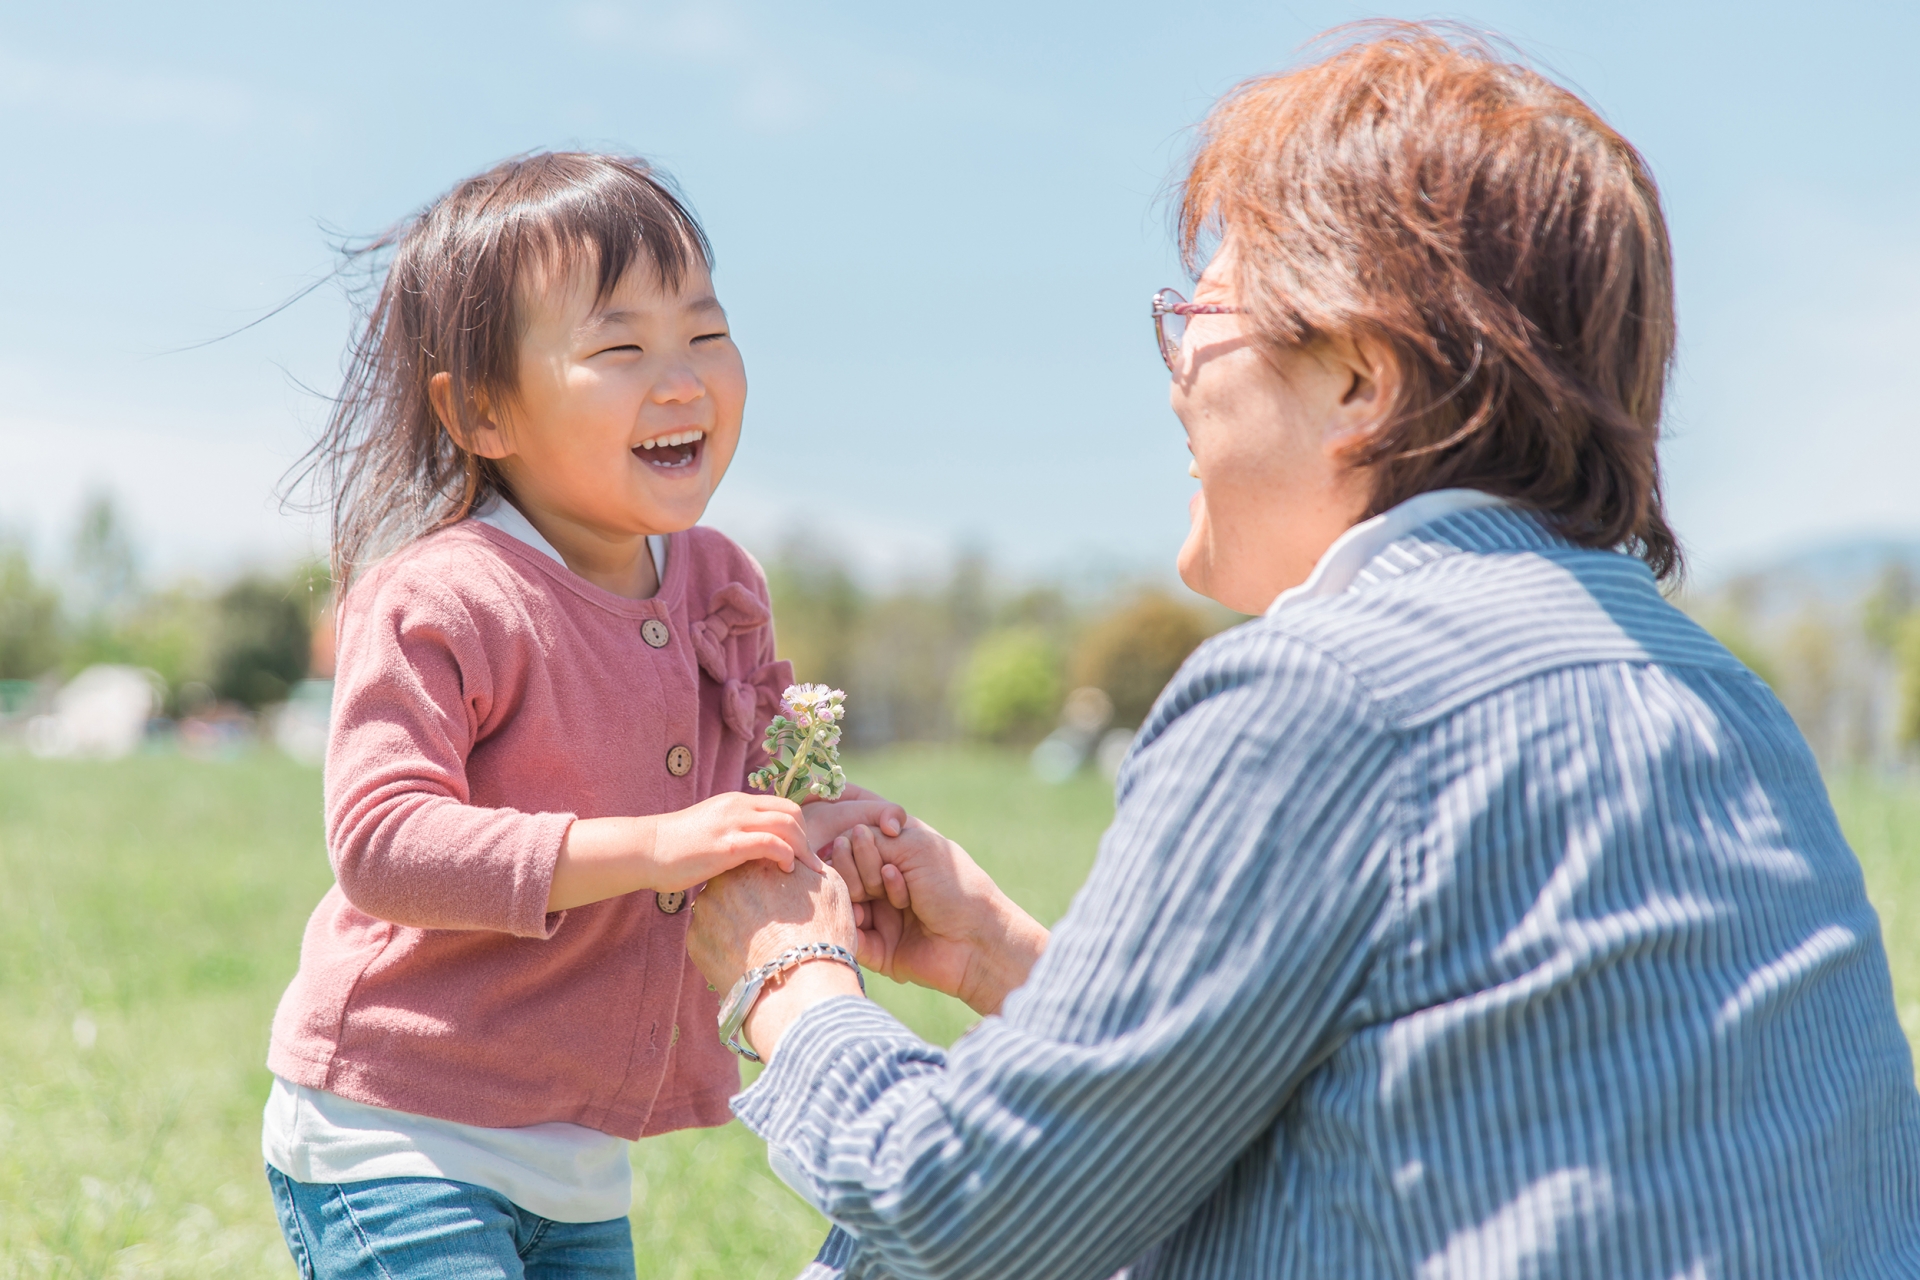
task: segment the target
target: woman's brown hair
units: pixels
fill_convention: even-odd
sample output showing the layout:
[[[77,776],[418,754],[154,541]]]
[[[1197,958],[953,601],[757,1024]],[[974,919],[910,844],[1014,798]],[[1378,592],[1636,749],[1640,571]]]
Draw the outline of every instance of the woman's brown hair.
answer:
[[[385,266],[385,276],[364,320],[325,431],[296,474],[316,482],[331,509],[333,579],[343,589],[363,564],[419,535],[464,518],[503,489],[494,466],[463,448],[478,404],[511,405],[518,383],[517,348],[523,327],[522,301],[535,276],[565,272],[577,262],[591,262],[602,301],[636,262],[647,262],[665,287],[677,290],[691,268],[711,269],[711,248],[702,228],[663,176],[638,157],[545,152],[516,157],[460,183],[416,216],[349,254],[351,260]],[[442,423],[429,396],[431,379],[443,371],[450,376],[452,424]]]
[[[1654,181],[1641,155],[1579,98],[1531,70],[1502,59],[1482,40],[1426,24],[1392,23],[1342,29],[1334,36],[1364,37],[1311,66],[1242,83],[1206,119],[1179,206],[1179,236],[1187,267],[1198,271],[1207,241],[1232,238],[1239,299],[1259,340],[1278,350],[1335,335],[1369,335],[1388,344],[1403,379],[1397,410],[1356,461],[1376,471],[1371,515],[1424,491],[1457,486],[1484,489],[1533,508],[1578,545],[1631,549],[1663,580],[1679,574],[1683,556],[1663,510],[1656,443],[1675,339],[1670,245]]]

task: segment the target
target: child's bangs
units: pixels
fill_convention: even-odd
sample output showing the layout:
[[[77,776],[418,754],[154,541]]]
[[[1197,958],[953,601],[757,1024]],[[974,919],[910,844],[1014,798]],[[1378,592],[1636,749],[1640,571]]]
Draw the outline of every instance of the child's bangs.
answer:
[[[711,246],[697,221],[659,177],[603,157],[592,157],[589,174],[528,174],[535,188],[520,195],[505,231],[507,253],[533,276],[546,279],[567,276],[590,257],[595,269],[595,302],[603,302],[637,261],[649,264],[662,288],[677,291],[692,269],[711,270]],[[575,157],[553,156],[554,169]]]

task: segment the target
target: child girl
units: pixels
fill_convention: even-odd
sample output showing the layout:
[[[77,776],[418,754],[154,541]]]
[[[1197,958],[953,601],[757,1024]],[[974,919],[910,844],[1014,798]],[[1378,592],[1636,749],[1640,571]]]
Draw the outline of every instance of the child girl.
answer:
[[[765,582],[754,560],[720,533],[694,526],[735,452],[746,390],[743,365],[711,283],[709,243],[693,217],[642,161],[592,154],[532,154],[465,181],[382,243],[393,258],[316,459],[333,492],[335,579],[350,586],[340,610],[334,721],[326,771],[326,841],[337,880],[307,925],[299,969],[274,1018],[263,1149],[283,1231],[304,1276],[631,1276],[629,1140],[726,1120],[739,1073],[715,1031],[717,1001],[685,956],[690,889],[753,858],[820,867],[812,851],[855,822],[900,818],[876,799],[806,807],[742,790],[790,668],[776,659]]]

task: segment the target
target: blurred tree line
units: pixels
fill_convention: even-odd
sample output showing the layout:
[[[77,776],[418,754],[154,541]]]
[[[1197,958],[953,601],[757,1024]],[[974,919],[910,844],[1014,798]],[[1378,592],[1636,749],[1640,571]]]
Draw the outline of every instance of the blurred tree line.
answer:
[[[1864,595],[1837,599],[1780,575],[1753,574],[1735,578],[1714,591],[1686,602],[1690,612],[1778,694],[1825,768],[1896,767],[1920,764],[1920,579],[1911,563],[1889,558]]]
[[[870,747],[893,741],[967,738],[1028,746],[1054,730],[1069,691],[1088,686],[1104,689],[1114,705],[1114,724],[1137,727],[1166,681],[1203,639],[1240,618],[1210,605],[1185,602],[1154,586],[1124,588],[1095,599],[1078,598],[1059,585],[1007,587],[980,557],[961,557],[944,579],[879,590],[862,587],[843,563],[804,549],[792,547],[767,565],[780,654],[793,662],[797,679],[830,683],[849,692],[848,738],[854,747]]]
[[[324,566],[307,566],[284,574],[247,574],[217,589],[190,582],[152,589],[143,583],[129,530],[109,495],[97,494],[87,502],[65,558],[50,571],[39,571],[21,544],[0,544],[0,676],[12,704],[23,700],[29,687],[54,684],[96,664],[121,664],[154,671],[166,685],[165,714],[178,717],[220,701],[255,710],[285,700],[294,683],[309,675],[314,625],[327,601],[328,581]]]
[[[797,677],[848,690],[850,744],[867,748],[894,741],[968,739],[1029,746],[1055,730],[1070,692],[1095,687],[1112,703],[1112,725],[1136,728],[1171,675],[1203,639],[1241,619],[1216,606],[1148,584],[1090,593],[1057,583],[1011,586],[977,556],[959,558],[943,578],[883,588],[862,585],[842,562],[796,545],[767,564],[781,656],[793,661]],[[0,713],[13,713],[89,665],[120,664],[154,671],[165,686],[165,715],[191,715],[219,703],[257,710],[282,701],[316,664],[316,633],[325,649],[329,584],[324,566],[245,575],[217,587],[191,581],[153,588],[143,580],[130,533],[110,497],[90,499],[63,555],[39,566],[20,544],[0,541]],[[1766,574],[1749,575],[1682,602],[1777,692],[1825,767],[1920,765],[1920,575],[1911,561],[1889,560],[1867,593],[1840,600]]]

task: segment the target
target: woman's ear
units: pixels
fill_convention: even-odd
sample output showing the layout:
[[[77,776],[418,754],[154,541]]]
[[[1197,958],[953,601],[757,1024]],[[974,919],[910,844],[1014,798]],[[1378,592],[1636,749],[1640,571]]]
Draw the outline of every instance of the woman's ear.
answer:
[[[1401,387],[1399,364],[1388,344],[1368,335],[1330,342],[1324,356],[1343,383],[1325,444],[1329,452],[1346,460],[1358,455],[1373,441],[1399,403]]]
[[[474,397],[474,416],[471,422],[463,423],[454,411],[451,373],[439,372],[430,377],[428,388],[429,399],[434,412],[444,430],[458,447],[479,457],[495,460],[505,457],[512,452],[504,431],[494,420],[485,393],[477,390]]]

